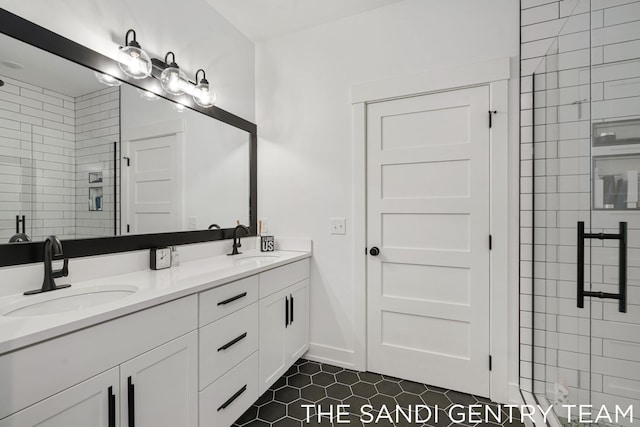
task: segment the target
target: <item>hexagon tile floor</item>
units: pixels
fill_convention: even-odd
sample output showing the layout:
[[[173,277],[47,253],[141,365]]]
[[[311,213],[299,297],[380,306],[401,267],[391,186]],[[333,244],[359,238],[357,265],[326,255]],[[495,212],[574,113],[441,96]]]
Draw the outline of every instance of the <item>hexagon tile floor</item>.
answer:
[[[470,423],[461,421],[465,415],[451,411],[455,405],[462,405],[466,408],[470,405],[490,406],[494,413],[502,410],[502,421],[504,426],[511,425],[524,426],[519,420],[519,412],[515,409],[511,423],[505,408],[500,409],[488,399],[471,395],[368,372],[359,372],[300,359],[234,423],[232,427],[277,427],[338,426],[346,425],[357,426],[429,426],[434,427],[463,426],[491,426],[500,427],[499,423]],[[408,422],[404,416],[399,416],[396,423],[395,412],[382,414],[379,412],[385,407],[393,412],[397,408],[416,408],[416,405],[428,405],[432,411],[422,408],[420,417],[412,416]],[[338,420],[336,412],[341,404],[350,406],[349,414]],[[329,415],[317,417],[316,407],[320,407],[323,413],[333,407],[334,415],[331,419]],[[365,410],[361,412],[362,405],[369,405]],[[435,408],[438,408],[438,416],[436,421]],[[308,409],[305,405],[315,405]],[[307,419],[307,410],[311,416]]]

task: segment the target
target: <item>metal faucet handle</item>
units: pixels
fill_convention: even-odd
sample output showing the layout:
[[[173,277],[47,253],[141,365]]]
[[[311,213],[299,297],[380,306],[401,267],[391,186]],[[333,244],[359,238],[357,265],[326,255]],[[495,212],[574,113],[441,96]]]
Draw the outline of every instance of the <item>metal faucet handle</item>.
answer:
[[[51,244],[52,254],[55,256],[61,256],[63,253],[62,244],[60,240],[57,236],[53,235],[49,235],[45,240],[45,246],[47,243]]]
[[[69,260],[68,258],[64,258],[63,265],[62,269],[52,271],[52,274],[53,278],[58,278],[67,277],[69,274],[68,264]]]

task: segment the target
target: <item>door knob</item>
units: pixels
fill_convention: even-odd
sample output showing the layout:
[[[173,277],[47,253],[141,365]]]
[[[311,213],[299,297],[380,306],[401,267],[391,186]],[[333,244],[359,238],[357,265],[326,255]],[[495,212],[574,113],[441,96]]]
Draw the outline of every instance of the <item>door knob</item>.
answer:
[[[369,254],[373,256],[378,256],[380,252],[379,248],[377,247],[373,247],[369,250]]]

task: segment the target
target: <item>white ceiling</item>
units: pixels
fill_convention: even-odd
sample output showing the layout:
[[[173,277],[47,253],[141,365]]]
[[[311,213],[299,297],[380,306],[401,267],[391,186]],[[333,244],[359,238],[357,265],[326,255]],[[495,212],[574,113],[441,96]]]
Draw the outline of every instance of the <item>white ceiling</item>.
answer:
[[[245,35],[253,41],[257,41],[288,33],[295,32],[310,27],[350,16],[398,2],[403,0],[205,0]]]
[[[5,76],[69,96],[74,98],[106,87],[99,83],[91,70],[2,34],[0,34],[0,77]],[[10,61],[22,65],[23,69],[13,69],[1,64],[5,61]]]

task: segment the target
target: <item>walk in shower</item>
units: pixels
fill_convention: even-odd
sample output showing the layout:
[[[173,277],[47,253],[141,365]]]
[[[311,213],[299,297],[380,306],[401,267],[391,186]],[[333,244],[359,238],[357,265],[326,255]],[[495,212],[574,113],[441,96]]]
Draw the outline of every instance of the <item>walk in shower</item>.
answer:
[[[559,9],[558,19],[550,22],[559,28],[558,36],[540,40],[540,45],[548,44],[546,54],[540,58],[532,78],[533,108],[523,112],[523,120],[530,121],[532,132],[532,179],[522,181],[532,186],[521,191],[532,195],[531,259],[532,291],[530,320],[533,330],[529,363],[533,396],[542,407],[553,405],[555,416],[547,420],[551,424],[570,424],[629,425],[640,423],[640,59],[640,1],[620,0],[563,0],[555,3]]]

